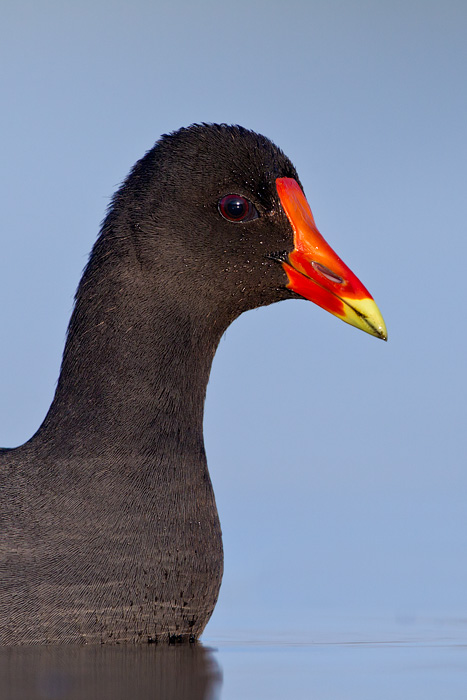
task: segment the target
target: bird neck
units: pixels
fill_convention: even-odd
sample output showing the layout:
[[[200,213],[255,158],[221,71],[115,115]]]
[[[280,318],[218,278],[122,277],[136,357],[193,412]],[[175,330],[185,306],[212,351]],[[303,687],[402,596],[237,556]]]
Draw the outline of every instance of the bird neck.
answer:
[[[110,453],[150,454],[163,451],[174,455],[195,450],[204,454],[202,428],[205,394],[215,350],[228,322],[215,314],[209,315],[196,298],[196,290],[179,280],[175,283],[165,267],[151,272],[150,277],[141,267],[131,247],[123,253],[114,241],[111,246],[97,243],[77,292],[75,308],[70,322],[60,375],[54,400],[43,424],[34,438],[53,449],[55,456],[106,455]]]

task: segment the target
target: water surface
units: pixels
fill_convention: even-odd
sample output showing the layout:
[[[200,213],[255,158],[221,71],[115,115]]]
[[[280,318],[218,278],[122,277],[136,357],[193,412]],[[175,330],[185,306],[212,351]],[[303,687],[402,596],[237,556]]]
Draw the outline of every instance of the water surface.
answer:
[[[206,634],[203,643],[179,646],[153,645],[133,647],[118,646],[80,647],[23,647],[0,649],[0,697],[4,700],[130,700],[140,698],[172,700],[236,700],[305,698],[325,700],[383,700],[396,698],[465,700],[467,696],[467,622],[463,620],[423,620],[403,619],[389,622],[379,621],[346,624],[330,620],[312,634],[301,631],[293,633],[256,633],[248,631],[229,638],[217,630]]]

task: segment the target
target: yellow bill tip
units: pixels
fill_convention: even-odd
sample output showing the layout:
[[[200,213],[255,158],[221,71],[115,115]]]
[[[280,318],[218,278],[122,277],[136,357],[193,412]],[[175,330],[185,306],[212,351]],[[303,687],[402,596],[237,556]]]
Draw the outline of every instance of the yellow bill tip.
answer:
[[[355,299],[347,299],[342,296],[340,298],[344,305],[343,313],[339,315],[342,320],[374,336],[386,341],[388,336],[386,326],[383,318],[375,302],[372,298]]]

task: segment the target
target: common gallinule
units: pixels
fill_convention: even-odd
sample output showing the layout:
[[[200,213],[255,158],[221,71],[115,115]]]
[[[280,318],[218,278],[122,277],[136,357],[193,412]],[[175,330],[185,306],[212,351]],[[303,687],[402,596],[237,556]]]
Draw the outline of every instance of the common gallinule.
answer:
[[[200,635],[216,604],[224,565],[221,532],[203,444],[203,407],[210,368],[219,340],[230,323],[246,310],[289,298],[306,297],[349,323],[385,340],[385,324],[370,294],[319,235],[294,167],[285,155],[268,139],[238,126],[193,125],[163,137],[135,166],[113,199],[77,291],[56,392],[47,416],[36,434],[22,447],[0,450],[1,485],[0,634],[1,644],[127,642],[194,639]]]

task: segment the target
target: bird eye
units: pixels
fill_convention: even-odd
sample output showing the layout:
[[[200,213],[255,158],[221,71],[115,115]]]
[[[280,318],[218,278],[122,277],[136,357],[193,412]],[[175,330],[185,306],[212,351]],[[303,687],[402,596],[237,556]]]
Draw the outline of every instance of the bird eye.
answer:
[[[229,221],[236,222],[247,222],[259,217],[258,213],[254,205],[249,200],[242,196],[233,194],[230,194],[225,196],[219,201],[218,206],[219,211],[222,216]]]

